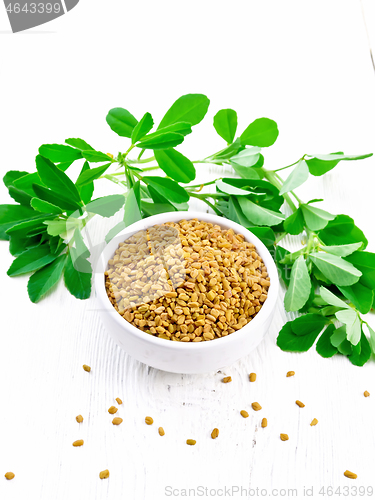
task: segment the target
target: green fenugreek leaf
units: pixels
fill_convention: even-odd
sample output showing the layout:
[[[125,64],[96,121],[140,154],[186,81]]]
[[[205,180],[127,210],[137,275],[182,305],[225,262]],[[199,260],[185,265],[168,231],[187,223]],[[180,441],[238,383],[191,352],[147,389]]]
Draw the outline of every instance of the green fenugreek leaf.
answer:
[[[96,179],[103,175],[107,169],[111,166],[111,163],[107,163],[107,164],[97,167],[90,169],[86,169],[88,168],[82,169],[82,170],[76,182],[76,184],[77,188],[81,188],[81,187],[91,183]]]
[[[302,254],[293,264],[289,286],[284,299],[285,309],[288,311],[297,311],[303,307],[309,298],[311,289],[311,282],[304,256]]]
[[[61,196],[70,198],[74,203],[81,204],[82,202],[80,196],[76,187],[69,177],[64,172],[60,170],[49,160],[40,155],[36,156],[36,164],[38,173],[43,183],[55,193]]]
[[[214,127],[217,133],[229,144],[233,142],[237,128],[237,114],[235,110],[229,109],[221,109],[214,117]]]
[[[52,163],[69,162],[74,161],[78,159],[82,158],[81,152],[78,150],[66,145],[52,144],[44,144],[39,149],[39,154],[45,158],[48,158]]]
[[[35,271],[48,264],[57,258],[57,255],[51,254],[49,244],[44,244],[27,250],[21,254],[15,259],[10,267],[7,272],[8,275],[12,277],[31,272]]]
[[[276,122],[270,119],[266,118],[259,118],[252,122],[240,136],[241,144],[254,146],[265,147],[271,146],[276,140],[279,134]]]
[[[110,195],[99,198],[88,203],[86,207],[87,212],[91,212],[102,216],[103,217],[111,217],[123,207],[125,202],[125,195],[115,194],[114,195]]]
[[[12,227],[21,222],[29,220],[35,217],[40,215],[31,208],[19,205],[6,204],[4,205],[0,205],[0,239],[5,240],[10,239],[6,232],[8,230]]]
[[[308,166],[304,160],[300,160],[294,168],[288,177],[284,182],[280,190],[281,195],[289,192],[293,190],[301,185],[308,179],[309,173]]]
[[[331,323],[324,331],[320,337],[316,345],[316,350],[321,356],[325,358],[329,358],[336,354],[338,351],[336,347],[332,345],[331,341],[331,337],[335,331],[335,326]]]
[[[324,227],[324,229],[319,231],[319,237],[325,245],[343,245],[361,242],[364,244],[363,249],[367,246],[368,242],[364,234],[354,223],[353,219],[346,215],[342,214],[338,215]]]
[[[189,195],[186,190],[173,180],[168,178],[161,177],[155,176],[146,176],[141,179],[146,183],[150,185],[160,194],[168,200],[172,202],[181,203],[189,201]]]
[[[300,206],[307,226],[310,230],[314,231],[323,229],[327,225],[329,221],[335,219],[335,216],[325,211],[315,207],[309,204],[303,204]]]
[[[28,293],[31,301],[35,303],[39,301],[61,278],[66,261],[67,255],[63,254],[56,259],[51,263],[38,270],[29,278],[28,285]]]
[[[362,274],[358,269],[348,262],[340,257],[322,252],[315,252],[309,255],[312,261],[329,281],[336,285],[344,286],[348,286],[352,285],[358,281]]]
[[[93,150],[94,150],[87,142],[82,139],[78,138],[69,138],[71,139],[66,139],[65,142],[67,144],[82,151]]]
[[[67,288],[72,295],[81,300],[89,298],[91,293],[91,279],[92,275],[90,263],[86,260],[78,257],[73,265],[72,256],[69,254],[67,258],[64,273],[64,281]],[[82,272],[84,268],[84,272]]]
[[[132,132],[131,137],[132,144],[134,144],[139,140],[143,138],[152,128],[154,124],[151,114],[147,112],[141,119],[134,128]]]
[[[272,226],[278,224],[284,220],[284,215],[278,212],[275,212],[257,204],[244,197],[239,197],[238,201],[241,208],[245,216],[249,220],[254,224],[262,226]]]
[[[352,346],[353,353],[347,357],[351,362],[353,364],[357,366],[362,366],[370,359],[371,355],[371,347],[369,342],[362,330],[360,341],[357,345]]]
[[[210,101],[204,94],[187,94],[176,100],[164,116],[159,125],[158,128],[159,129],[178,122],[186,122],[192,125],[198,124],[204,117],[207,112]]]
[[[189,159],[179,152],[172,148],[154,151],[155,158],[159,166],[166,174],[177,182],[188,183],[194,180],[196,175],[195,167]]]
[[[111,129],[120,136],[130,138],[134,128],[138,122],[134,116],[130,112],[125,109],[121,108],[114,108],[109,111],[106,120]]]
[[[299,207],[296,212],[295,212],[287,218],[285,220],[283,224],[284,224],[284,228],[286,232],[293,235],[297,235],[301,233],[304,229],[304,220],[303,216],[302,211]]]
[[[373,303],[374,297],[374,290],[370,289],[363,285],[360,281],[350,286],[338,286],[338,288],[343,295],[351,302],[352,302],[357,309],[363,314],[366,314],[370,312]]]
[[[357,345],[360,339],[361,333],[361,323],[358,314],[355,310],[349,308],[337,312],[336,317],[338,320],[346,325],[347,340],[353,345]]]
[[[40,199],[36,198],[32,198],[30,202],[31,207],[35,209],[36,211],[46,213],[60,214],[64,212],[65,211],[61,208],[55,205]]]

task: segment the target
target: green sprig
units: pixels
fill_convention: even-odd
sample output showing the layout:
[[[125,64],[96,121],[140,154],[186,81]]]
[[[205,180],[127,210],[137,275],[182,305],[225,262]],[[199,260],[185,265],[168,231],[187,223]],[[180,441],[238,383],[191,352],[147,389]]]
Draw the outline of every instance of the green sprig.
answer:
[[[363,366],[375,351],[375,333],[362,317],[373,308],[375,291],[375,254],[366,251],[367,239],[349,216],[331,214],[315,204],[323,200],[302,201],[295,192],[311,175],[320,176],[336,167],[340,162],[364,159],[373,155],[345,155],[342,151],[326,155],[305,154],[289,165],[274,170],[265,168],[262,149],[273,145],[279,134],[276,122],[267,118],[256,118],[237,136],[238,121],[236,110],[220,109],[214,117],[213,127],[226,144],[221,150],[200,160],[190,160],[177,149],[206,115],[210,101],[203,94],[187,94],[176,100],[156,127],[150,113],[146,112],[139,121],[125,108],[110,109],[106,119],[111,129],[122,138],[129,138],[128,148],[114,156],[97,150],[80,138],[66,139],[65,144],[44,144],[39,148],[34,172],[8,171],[3,180],[16,204],[0,205],[0,239],[9,240],[10,251],[15,258],[8,271],[9,277],[33,272],[29,279],[28,290],[31,301],[38,302],[63,277],[67,289],[78,299],[89,298],[91,290],[92,270],[90,262],[90,244],[84,242],[85,226],[95,216],[109,217],[123,209],[122,221],[112,228],[106,238],[107,242],[124,228],[144,217],[168,211],[187,210],[190,197],[201,200],[215,213],[239,223],[259,237],[272,253],[286,289],[285,310],[298,312],[303,315],[286,323],[278,335],[277,344],[282,350],[302,352],[310,349],[317,339],[316,350],[322,356],[346,355],[353,364]],[[232,169],[238,178],[220,178],[201,184],[194,184],[197,165],[220,165]],[[121,187],[124,192],[93,199],[94,184],[103,178]],[[304,246],[292,254],[279,244],[289,233],[305,240]],[[74,183],[66,171],[76,161],[83,163],[78,178]],[[294,167],[286,179],[280,177],[279,172]],[[289,206],[290,215],[285,216],[283,206]],[[158,175],[148,175],[153,170],[159,170]],[[214,187],[214,192],[205,191],[208,186]]]

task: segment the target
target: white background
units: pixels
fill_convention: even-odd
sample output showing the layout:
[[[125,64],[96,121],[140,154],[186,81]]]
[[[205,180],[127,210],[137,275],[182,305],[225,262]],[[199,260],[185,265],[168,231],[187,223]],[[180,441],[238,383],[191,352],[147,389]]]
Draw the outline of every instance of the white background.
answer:
[[[277,334],[286,319],[281,296],[269,334],[256,351],[219,373],[184,376],[157,371],[135,361],[115,346],[99,321],[92,299],[82,302],[69,295],[62,283],[38,305],[30,304],[26,290],[27,277],[10,278],[5,274],[12,260],[6,241],[0,243],[0,294],[2,318],[0,358],[1,401],[0,422],[0,500],[121,499],[164,499],[167,485],[179,489],[201,486],[218,489],[234,485],[245,488],[297,488],[301,499],[305,488],[312,488],[316,499],[321,487],[358,486],[374,486],[375,361],[360,369],[340,355],[325,361],[313,349],[305,354],[285,354],[274,345]],[[224,147],[211,124],[217,110],[228,107],[238,110],[240,132],[254,119],[264,115],[277,121],[281,133],[277,142],[265,155],[267,168],[277,168],[296,161],[303,153],[325,153],[341,150],[351,154],[375,152],[375,77],[370,55],[370,44],[375,50],[375,10],[373,0],[277,1],[160,1],[81,0],[78,6],[64,17],[28,32],[12,35],[4,9],[0,8],[1,80],[1,173],[14,169],[33,171],[37,148],[43,143],[63,142],[66,137],[81,137],[100,150],[115,153],[126,148],[125,141],[111,131],[104,120],[108,109],[117,106],[128,108],[138,119],[149,110],[157,122],[176,97],[189,92],[207,93],[212,102],[207,116],[180,149],[196,160]],[[342,163],[322,178],[311,178],[298,192],[303,199],[325,198],[324,208],[334,213],[348,213],[369,238],[369,251],[375,251],[374,201],[375,157],[364,161]],[[107,410],[119,396],[124,402],[118,413],[125,421],[116,428]],[[198,179],[209,179],[220,173],[201,165]],[[112,185],[103,180],[97,194],[111,193]],[[346,468],[358,474],[356,482],[342,476]],[[258,400],[264,409],[256,414],[249,405]],[[100,481],[99,471],[109,468],[110,479]],[[1,189],[1,203],[11,202],[3,185]],[[233,376],[232,384],[221,384],[223,373]],[[250,385],[247,374],[254,371],[258,376],[257,382]],[[7,470],[17,474],[12,482],[2,478]],[[209,437],[214,426],[221,430],[216,441]],[[144,424],[146,414],[155,418],[153,427]],[[84,447],[72,448],[75,439],[85,439]],[[298,238],[286,241],[289,248],[298,248]],[[290,434],[289,442],[280,442],[279,432]],[[187,437],[197,439],[195,448],[185,445]],[[246,421],[238,414],[244,408],[251,413]],[[300,410],[293,401],[300,398],[307,406]],[[261,418],[268,417],[268,428],[260,428]],[[77,424],[74,417],[81,412],[85,422]],[[320,421],[316,428],[308,425],[314,416]],[[285,378],[288,369],[297,372],[295,378]],[[82,370],[84,362],[93,368],[89,374]],[[165,437],[157,435],[159,425],[165,428]],[[364,389],[371,393],[371,398],[363,398]]]

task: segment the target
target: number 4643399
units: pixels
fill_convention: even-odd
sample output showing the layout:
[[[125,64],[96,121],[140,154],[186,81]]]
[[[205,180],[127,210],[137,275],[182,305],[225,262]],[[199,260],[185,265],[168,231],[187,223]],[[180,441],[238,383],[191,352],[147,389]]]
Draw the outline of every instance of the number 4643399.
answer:
[[[27,13],[40,13],[40,14],[44,13],[49,14],[53,13],[57,14],[60,13],[61,7],[60,3],[45,3],[47,4],[41,3],[27,3],[22,6],[18,3],[13,4],[9,3],[6,8],[7,12],[15,14],[22,13],[20,12]]]
[[[350,486],[338,487],[335,489],[331,486],[327,487],[322,487],[319,491],[319,495],[331,497],[332,496],[354,497],[359,496],[373,496],[374,491],[372,486],[367,487],[363,486]]]

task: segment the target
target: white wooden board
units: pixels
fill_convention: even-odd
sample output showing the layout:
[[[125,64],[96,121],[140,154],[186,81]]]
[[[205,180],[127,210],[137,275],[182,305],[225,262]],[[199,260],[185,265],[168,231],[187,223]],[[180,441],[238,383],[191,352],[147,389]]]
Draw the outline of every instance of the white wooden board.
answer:
[[[93,299],[83,302],[71,297],[62,284],[37,305],[31,304],[26,293],[27,277],[9,279],[5,273],[12,260],[5,241],[0,243],[0,295],[2,316],[0,362],[1,398],[0,425],[1,433],[0,474],[9,470],[17,474],[13,482],[0,478],[0,498],[6,500],[165,499],[173,487],[172,498],[183,494],[182,489],[214,489],[217,496],[245,498],[276,495],[303,499],[305,488],[312,488],[316,499],[322,486],[345,491],[344,487],[375,486],[373,469],[375,442],[375,361],[362,368],[353,367],[344,357],[323,360],[313,349],[305,354],[287,354],[274,345],[277,333],[288,318],[280,298],[270,332],[257,350],[221,372],[190,376],[164,373],[140,364],[115,346],[100,323]],[[309,152],[326,153],[339,150],[354,154],[375,151],[375,82],[369,47],[375,38],[372,2],[342,1],[217,1],[101,2],[82,2],[69,14],[49,25],[50,33],[2,35],[2,172],[12,169],[33,170],[33,159],[40,143],[61,142],[68,137],[82,137],[98,149],[115,153],[123,148],[123,140],[111,133],[104,120],[109,108],[123,105],[138,117],[150,110],[158,120],[174,99],[187,92],[204,92],[212,99],[208,117],[180,150],[196,160],[223,147],[212,127],[212,117],[219,108],[232,107],[239,112],[241,129],[256,117],[267,116],[277,121],[281,133],[275,146],[265,153],[268,168],[283,167]],[[365,232],[370,242],[369,250],[375,251],[374,201],[375,159],[343,163],[322,178],[312,178],[298,191],[303,199],[325,198],[324,208],[335,213],[348,213]],[[118,413],[125,421],[117,428],[107,410],[118,396],[124,401]],[[197,180],[204,182],[224,172],[201,164]],[[105,232],[105,221],[99,220],[93,233],[98,237]],[[355,482],[342,475],[346,468],[359,474]],[[104,181],[97,194],[110,194],[112,186]],[[255,414],[249,405],[257,400],[264,408]],[[100,481],[99,471],[109,468],[110,479]],[[298,248],[298,238],[289,238],[288,249]],[[221,384],[222,375],[232,375],[233,383]],[[72,448],[75,439],[85,439],[84,447]],[[9,202],[4,186],[0,188],[2,203]],[[248,373],[257,372],[257,383],[248,382]],[[221,431],[215,441],[209,435],[215,426]],[[154,417],[154,426],[144,424],[146,414]],[[280,442],[279,433],[289,433],[290,441]],[[195,447],[185,445],[187,437],[198,440]],[[268,417],[268,428],[259,428],[262,417]],[[238,412],[247,409],[251,418],[243,419]],[[81,413],[85,421],[78,426],[74,418]],[[294,402],[301,399],[307,405],[300,410]],[[93,368],[90,374],[82,370],[84,362]],[[315,416],[320,422],[315,428],[308,425]],[[165,428],[165,437],[158,436],[157,427]],[[288,370],[297,372],[294,378],[285,378]],[[363,398],[364,389],[371,393],[371,398]],[[363,14],[368,17],[366,35]],[[191,207],[204,209],[204,205],[196,203]]]

